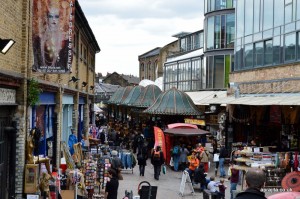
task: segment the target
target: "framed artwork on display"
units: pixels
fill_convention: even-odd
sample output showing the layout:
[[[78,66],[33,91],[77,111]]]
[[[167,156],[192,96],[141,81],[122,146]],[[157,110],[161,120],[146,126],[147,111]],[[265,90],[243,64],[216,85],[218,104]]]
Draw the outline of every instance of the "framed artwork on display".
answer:
[[[38,177],[39,165],[37,164],[26,164],[25,167],[25,174],[24,189],[24,193],[36,193],[38,190]]]

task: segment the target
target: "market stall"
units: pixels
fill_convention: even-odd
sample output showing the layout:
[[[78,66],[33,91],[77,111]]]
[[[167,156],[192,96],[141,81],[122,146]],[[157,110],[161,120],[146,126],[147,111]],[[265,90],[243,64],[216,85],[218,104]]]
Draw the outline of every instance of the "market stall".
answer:
[[[200,129],[195,125],[182,123],[177,123],[173,124],[169,124],[168,126],[169,128],[165,130],[164,129],[166,148],[166,163],[169,164],[171,158],[171,154],[169,153],[168,153],[173,147],[175,139],[177,139],[181,137],[189,137],[189,141],[190,139],[193,143],[191,144],[195,145],[197,141],[197,137],[200,136],[205,135],[210,133],[210,132]]]
[[[294,179],[299,178],[299,161],[298,152],[270,152],[270,147],[245,146],[240,149],[235,150],[233,154],[234,168],[242,171],[242,178],[249,168],[259,168],[264,170],[266,174],[266,181],[265,188],[280,189],[278,188],[290,189],[297,192],[300,186],[300,181]],[[238,145],[233,142],[233,150]],[[245,187],[242,183],[242,189]],[[290,175],[295,177],[287,177]],[[244,180],[241,181],[244,182]]]

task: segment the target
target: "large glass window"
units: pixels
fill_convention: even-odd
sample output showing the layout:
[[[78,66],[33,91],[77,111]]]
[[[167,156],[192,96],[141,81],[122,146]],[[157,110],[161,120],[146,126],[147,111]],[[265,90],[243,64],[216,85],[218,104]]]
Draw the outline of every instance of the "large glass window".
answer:
[[[263,30],[265,30],[269,29],[273,27],[273,0],[263,0],[264,4],[263,15],[264,19],[263,17],[263,28],[264,26]],[[247,25],[248,27],[248,24]]]
[[[204,43],[203,38],[203,32],[201,32],[199,37],[200,41],[199,39],[199,46],[200,44],[199,48],[203,48]]]
[[[215,56],[214,59],[215,57],[214,64],[215,62],[214,79],[214,83],[213,88],[224,88],[225,77],[224,62],[224,55],[220,55],[222,56]]]
[[[252,68],[253,66],[253,44],[251,43],[252,44],[245,45],[244,51],[245,63],[245,68]]]
[[[213,88],[213,75],[214,67],[213,56],[209,56],[211,57],[206,57],[208,58],[207,63],[207,88]]]
[[[245,25],[246,23],[245,30],[245,36],[253,33],[253,0],[246,0],[245,5],[246,9],[245,10]]]
[[[207,50],[210,50],[214,48],[214,34],[212,34],[214,31],[214,17],[210,17],[209,19],[208,17],[207,24],[207,33],[206,31],[207,39],[207,44],[206,46]]]
[[[272,40],[267,40],[266,42],[265,40],[264,51],[264,55],[265,53],[264,59],[265,57],[264,64],[267,65],[271,65],[273,62],[273,45]]]
[[[214,36],[215,34],[214,39],[214,49],[218,49],[220,48],[221,38],[220,40],[221,34],[221,22],[220,17],[222,16],[215,16],[215,29]]]
[[[237,23],[236,32],[237,30],[236,37],[238,38],[242,37],[244,34],[244,0],[241,0],[237,1],[236,20],[236,25]]]
[[[284,0],[275,0],[274,3],[274,27],[276,27],[282,25],[283,25],[284,21]]]
[[[260,17],[261,16],[260,13],[261,13],[260,0],[254,0],[254,11],[253,9],[254,13],[253,20],[254,20],[253,27],[254,33],[256,33],[260,31],[261,30],[260,27],[261,27],[260,24],[260,20],[261,22]]]
[[[281,44],[280,40],[280,36],[276,36],[278,37],[274,37],[273,40],[273,62],[274,64],[278,64],[280,63],[281,51],[281,47],[280,49]]]
[[[179,50],[183,51],[186,51],[186,38],[182,38],[180,41],[181,49]]]
[[[296,41],[296,37],[295,33],[293,33],[285,35],[285,43],[284,47],[285,51],[285,61],[290,61],[295,60]]]
[[[298,51],[297,55],[298,53],[297,58],[299,61],[300,57],[300,32],[298,32],[297,35],[298,39],[297,40],[297,53]]]
[[[285,10],[284,8],[285,12],[285,24],[292,22],[293,18],[293,0],[285,0]]]
[[[264,43],[263,42],[259,42],[254,44],[255,48],[254,51],[255,49],[254,56],[254,63],[256,67],[262,66],[263,64],[264,47]]]
[[[235,18],[234,14],[228,14],[230,15],[226,15],[226,47],[228,48],[232,48],[234,47],[235,31]]]
[[[297,3],[296,13],[297,11],[296,15],[297,15],[296,19],[299,20],[300,20],[300,0],[297,0],[296,4]]]

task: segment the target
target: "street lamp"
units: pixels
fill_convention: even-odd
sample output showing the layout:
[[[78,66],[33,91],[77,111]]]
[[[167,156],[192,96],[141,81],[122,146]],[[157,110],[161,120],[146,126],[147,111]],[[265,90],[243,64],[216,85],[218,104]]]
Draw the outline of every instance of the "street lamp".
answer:
[[[0,49],[2,54],[6,54],[10,48],[14,45],[15,41],[11,39],[0,39]]]

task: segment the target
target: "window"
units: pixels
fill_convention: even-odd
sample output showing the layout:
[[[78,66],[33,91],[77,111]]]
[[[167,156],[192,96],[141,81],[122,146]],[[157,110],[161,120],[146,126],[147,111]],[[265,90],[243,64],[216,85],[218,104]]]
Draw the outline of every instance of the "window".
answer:
[[[245,68],[252,68],[253,66],[253,44],[251,43],[252,44],[245,45],[244,51],[245,63]]]
[[[240,0],[235,4],[237,4],[236,19],[237,23],[236,21],[237,26],[236,24],[236,35],[237,33],[236,37],[239,38],[243,36],[244,34],[244,0]]]
[[[215,56],[214,59],[215,66],[214,75],[214,83],[213,87],[216,88],[224,88],[225,77],[224,60],[224,55],[220,55],[222,56]]]
[[[264,65],[272,65],[273,61],[273,52],[272,54],[273,49],[273,45],[272,40],[267,40],[266,42],[265,40],[264,47],[264,55],[265,53],[264,57],[265,59],[264,61]]]
[[[263,61],[264,49],[263,42],[259,42],[254,44],[255,48],[254,51],[255,49],[254,56],[254,64],[257,68],[258,67],[263,65]]]
[[[215,16],[215,25],[214,40],[214,49],[218,49],[222,46],[220,46],[221,40],[221,24],[220,17],[222,16]],[[209,32],[208,34],[210,34]]]
[[[214,35],[212,34],[210,34],[214,32],[214,17],[210,17],[209,19],[208,17],[207,24],[207,33],[206,31],[207,39],[207,44],[206,46],[207,50],[212,50],[214,47]]]
[[[300,57],[300,32],[298,32],[297,35],[298,39],[297,40],[297,53],[298,51],[297,55],[297,58],[299,61]],[[300,3],[300,2],[299,1],[299,3]]]
[[[284,0],[275,0],[274,3],[274,27],[277,27],[283,25],[284,21]]]
[[[183,51],[186,51],[186,38],[182,38],[180,41],[181,48],[180,49],[181,53]]]
[[[263,28],[264,26],[263,30],[265,30],[269,29],[273,27],[273,0],[263,0],[264,5],[263,14],[264,14],[263,17],[264,17],[263,20]],[[248,27],[248,24],[247,25]]]
[[[290,61],[295,60],[296,41],[296,37],[295,33],[293,33],[285,35],[285,43],[284,47],[285,51],[285,61]]]
[[[281,47],[280,36],[276,36],[278,37],[274,37],[273,40],[273,62],[274,64],[278,64],[282,61],[280,61],[281,53]]]
[[[228,48],[232,48],[234,47],[235,31],[235,18],[234,14],[228,14],[230,15],[226,15],[226,47]]]
[[[285,0],[285,24],[289,23],[293,21],[293,0]]]
[[[246,6],[245,13],[245,25],[246,23],[245,30],[245,36],[253,33],[253,0],[247,0],[245,3],[245,8]]]
[[[142,63],[140,68],[141,68],[142,73],[144,70],[144,64]]]
[[[253,19],[254,23],[253,24],[253,29],[254,33],[256,33],[260,31],[261,30],[260,26],[261,28],[260,17],[261,16],[260,13],[261,13],[260,0],[254,0],[254,7],[253,11],[254,9]]]

